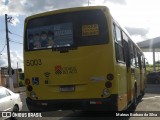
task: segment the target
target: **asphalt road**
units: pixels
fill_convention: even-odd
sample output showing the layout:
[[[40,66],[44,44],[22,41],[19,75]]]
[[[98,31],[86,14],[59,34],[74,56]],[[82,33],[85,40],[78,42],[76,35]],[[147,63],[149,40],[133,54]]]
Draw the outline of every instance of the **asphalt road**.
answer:
[[[59,111],[47,112],[48,115],[53,117],[32,118],[16,118],[19,120],[24,119],[29,120],[27,119],[39,120],[59,120],[87,120],[102,120],[100,119],[109,120],[159,120],[160,118],[160,117],[157,117],[154,117],[159,114],[159,116],[160,116],[160,85],[147,85],[146,88],[146,92],[143,98],[140,100],[138,105],[134,113],[131,113],[137,116],[139,115],[143,115],[143,117],[106,117],[105,112],[87,112],[77,111]],[[24,92],[21,93],[21,98],[23,102],[23,107],[22,111],[28,111],[28,109],[25,102],[25,98],[26,96]],[[144,115],[147,115],[151,117],[144,117]],[[159,112],[157,112],[158,110]],[[146,113],[148,114],[145,114]]]

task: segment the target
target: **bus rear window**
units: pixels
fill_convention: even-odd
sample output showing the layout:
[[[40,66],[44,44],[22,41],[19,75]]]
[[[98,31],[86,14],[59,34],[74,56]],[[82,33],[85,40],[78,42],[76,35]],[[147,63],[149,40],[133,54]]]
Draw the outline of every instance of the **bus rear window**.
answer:
[[[83,46],[87,46],[105,44],[108,42],[108,31],[107,22],[104,13],[100,10],[90,10],[86,11],[82,11],[65,13],[51,15],[43,17],[39,17],[31,20],[28,22],[25,37],[26,50],[33,50],[50,48],[55,47],[77,46],[78,47]]]

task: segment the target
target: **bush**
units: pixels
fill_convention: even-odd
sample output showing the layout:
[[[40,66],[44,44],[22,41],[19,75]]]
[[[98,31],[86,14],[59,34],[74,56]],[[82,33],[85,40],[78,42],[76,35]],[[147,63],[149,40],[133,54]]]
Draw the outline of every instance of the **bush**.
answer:
[[[19,87],[23,87],[24,86],[24,82],[23,81],[19,81]]]

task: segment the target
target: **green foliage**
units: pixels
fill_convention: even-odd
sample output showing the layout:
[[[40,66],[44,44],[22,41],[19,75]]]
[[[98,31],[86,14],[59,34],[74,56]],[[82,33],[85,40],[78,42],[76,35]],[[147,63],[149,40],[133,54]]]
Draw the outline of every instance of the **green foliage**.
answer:
[[[24,80],[20,80],[19,83],[19,87],[25,86]]]
[[[146,66],[146,72],[149,73],[153,72],[153,65],[149,64],[147,65]],[[155,64],[156,62],[156,71],[160,71],[160,61],[156,61]]]
[[[157,61],[154,63],[159,64],[160,64],[160,61]]]

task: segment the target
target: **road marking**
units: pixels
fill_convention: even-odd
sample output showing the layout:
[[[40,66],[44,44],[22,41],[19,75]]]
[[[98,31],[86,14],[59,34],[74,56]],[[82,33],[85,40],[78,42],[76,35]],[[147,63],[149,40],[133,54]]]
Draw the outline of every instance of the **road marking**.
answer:
[[[156,96],[152,97],[142,98],[142,100],[149,99],[151,99],[160,98],[160,96]]]

